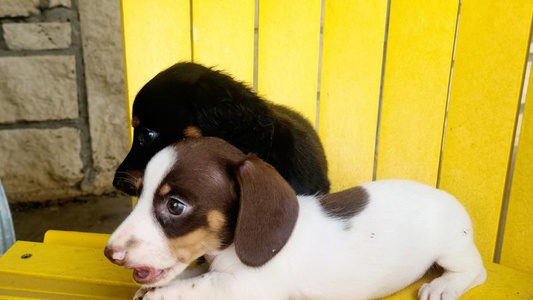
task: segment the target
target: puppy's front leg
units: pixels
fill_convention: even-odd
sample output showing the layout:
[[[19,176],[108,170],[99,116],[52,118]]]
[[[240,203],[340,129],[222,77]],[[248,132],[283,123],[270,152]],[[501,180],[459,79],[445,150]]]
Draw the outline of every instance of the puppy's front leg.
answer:
[[[180,280],[192,278],[199,276],[208,272],[209,270],[209,264],[206,262],[204,262],[191,267],[191,266],[186,269],[179,275],[175,278]]]
[[[250,283],[237,280],[233,274],[214,272],[210,272],[194,278],[173,281],[165,286],[147,290],[142,299],[145,300],[195,300],[222,299],[251,299],[246,296],[250,294],[246,290],[254,287],[246,286]]]

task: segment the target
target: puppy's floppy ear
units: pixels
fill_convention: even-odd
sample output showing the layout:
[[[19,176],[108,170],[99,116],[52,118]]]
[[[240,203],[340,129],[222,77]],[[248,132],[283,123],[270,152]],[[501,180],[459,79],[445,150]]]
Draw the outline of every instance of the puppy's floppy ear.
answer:
[[[258,267],[264,264],[274,257],[284,247],[292,232],[297,220],[299,207],[295,192],[274,168],[254,155],[250,155],[237,170],[237,178],[240,185],[240,207],[236,227],[234,240],[236,252],[240,260],[247,266]]]

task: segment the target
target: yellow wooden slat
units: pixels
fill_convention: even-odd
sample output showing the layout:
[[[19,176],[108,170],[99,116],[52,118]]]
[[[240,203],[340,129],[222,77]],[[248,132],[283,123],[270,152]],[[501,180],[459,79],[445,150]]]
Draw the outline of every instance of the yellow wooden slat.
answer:
[[[513,178],[506,223],[501,259],[502,264],[533,274],[533,256],[532,252],[533,246],[533,144],[533,76],[530,75],[526,104],[524,110],[524,116],[521,128],[518,150]]]
[[[348,1],[325,1],[320,104],[318,130],[327,155],[332,190],[339,190],[372,180],[379,99],[387,6],[386,1]]]
[[[473,220],[476,233],[475,241],[484,259],[489,260],[493,258],[500,214],[513,138],[513,133],[521,91],[523,74],[529,39],[533,2],[529,0],[506,1],[464,0],[462,2],[449,107],[449,112],[444,145],[440,187],[454,194],[467,208]]]
[[[484,284],[474,288],[463,295],[460,300],[484,300],[517,299],[530,299],[533,295],[533,275],[522,272],[500,265],[489,262],[484,263],[488,273],[487,280]],[[431,274],[425,276],[421,279],[407,288],[391,296],[385,298],[382,300],[412,300],[417,299],[417,293],[422,284],[430,281],[440,274]]]
[[[61,245],[17,241],[0,259],[0,298],[53,299],[131,299],[138,287],[132,280],[132,271],[112,264],[103,256],[103,249],[67,246]]]
[[[190,15],[189,0],[156,0],[152,1],[138,0],[122,0],[122,10],[126,77],[127,95],[130,111],[135,96],[143,85],[159,72],[177,62],[191,59],[190,26]]]
[[[440,154],[454,39],[458,9],[458,1],[425,0],[398,0],[391,2],[381,117],[377,166],[377,178],[400,178],[416,180],[435,186],[437,181]]]
[[[0,299],[52,299],[56,300],[77,299],[130,299],[138,287],[132,282],[131,271],[107,262],[98,249],[73,247],[25,242],[17,242],[0,260]],[[489,273],[487,282],[464,295],[461,299],[528,299],[533,293],[533,277],[529,274],[517,271],[507,267],[486,262],[485,265]],[[411,286],[387,299],[415,299],[416,292],[422,283],[430,281],[436,274],[423,278]],[[27,259],[21,259],[21,256],[30,252],[33,256]],[[49,267],[53,262],[54,268]]]
[[[105,247],[110,236],[109,234],[93,233],[70,231],[48,230],[45,234],[44,239],[42,243],[49,244],[79,247],[93,248],[101,250]]]
[[[297,0],[293,1],[273,0],[259,1],[258,58],[258,92],[274,102],[286,105],[300,112],[313,124],[315,123],[318,73],[318,65],[320,26],[321,0]]]
[[[195,62],[201,63],[207,66],[214,66],[218,69],[223,69],[232,75],[238,80],[247,82],[251,87],[253,83],[254,53],[254,39],[255,1],[245,0],[211,1],[197,0],[192,2],[193,22],[193,58]]]

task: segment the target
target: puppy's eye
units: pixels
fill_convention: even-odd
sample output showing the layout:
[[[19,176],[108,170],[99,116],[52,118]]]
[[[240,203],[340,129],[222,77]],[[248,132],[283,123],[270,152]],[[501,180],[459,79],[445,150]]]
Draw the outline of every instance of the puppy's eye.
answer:
[[[147,128],[140,128],[139,130],[138,139],[141,146],[144,146],[149,144],[159,136],[159,133],[156,132]]]
[[[167,203],[167,208],[170,213],[178,216],[182,214],[187,210],[187,206],[182,202],[174,198],[170,198]]]

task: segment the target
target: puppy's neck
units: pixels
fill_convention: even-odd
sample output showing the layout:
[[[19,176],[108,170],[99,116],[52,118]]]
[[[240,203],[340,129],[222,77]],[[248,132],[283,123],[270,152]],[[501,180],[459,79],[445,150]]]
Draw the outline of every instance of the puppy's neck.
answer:
[[[317,248],[325,240],[336,245],[340,242],[341,237],[334,233],[345,227],[346,220],[332,218],[325,213],[319,201],[319,198],[315,196],[298,196],[298,200],[300,207],[300,211],[296,225],[287,243],[279,253],[275,256],[267,264],[277,260],[282,260],[281,266],[286,269],[290,261],[298,261],[307,259],[301,255],[302,251],[307,251]],[[250,268],[241,262],[236,253],[234,244],[222,250],[210,252],[206,257],[211,266],[209,270],[214,271],[232,272],[244,268]],[[305,260],[304,265],[311,263]]]
[[[234,243],[223,250],[214,252],[212,252],[208,255],[205,256],[210,265],[210,271],[216,271],[231,272],[241,267],[245,267],[245,265],[241,262],[236,253]]]

